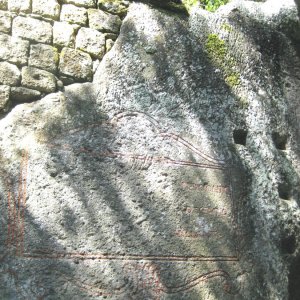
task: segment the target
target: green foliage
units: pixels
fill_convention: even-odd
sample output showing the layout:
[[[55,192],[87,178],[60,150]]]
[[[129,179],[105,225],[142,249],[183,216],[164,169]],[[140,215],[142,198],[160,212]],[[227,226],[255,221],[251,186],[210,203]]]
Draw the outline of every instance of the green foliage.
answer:
[[[228,3],[230,1],[228,0],[200,0],[201,5],[204,6],[205,9],[211,12],[213,12],[215,11],[221,6]]]
[[[190,11],[191,8],[196,5],[200,5],[203,8],[211,12],[213,12],[217,10],[220,6],[228,3],[230,1],[228,0],[182,0],[183,5],[184,4],[188,11]]]

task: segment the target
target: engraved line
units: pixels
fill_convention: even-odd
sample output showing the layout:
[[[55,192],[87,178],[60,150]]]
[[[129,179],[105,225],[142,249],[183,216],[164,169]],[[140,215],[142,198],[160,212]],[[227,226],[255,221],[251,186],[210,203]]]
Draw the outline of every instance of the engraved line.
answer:
[[[230,278],[229,274],[226,272],[222,270],[215,270],[217,271],[209,272],[207,273],[202,275],[183,285],[176,287],[177,286],[171,287],[161,285],[160,290],[164,292],[164,293],[171,294],[177,293],[188,290],[202,282],[208,281],[210,279],[216,277],[221,277]]]
[[[27,190],[27,181],[28,163],[28,153],[26,150],[24,153],[25,160],[24,161],[24,170],[23,185],[22,204],[22,208],[21,221],[22,219],[21,228],[21,239],[20,244],[21,244],[20,248],[20,252],[21,256],[23,255],[24,251],[24,244],[25,226],[25,215]]]
[[[18,185],[17,212],[17,223],[16,246],[16,251],[17,255],[19,253],[20,241],[21,235],[20,237],[21,231],[20,225],[21,223],[21,211],[23,188],[23,172],[24,156],[22,152],[22,157],[20,167],[20,171]]]
[[[9,184],[7,184],[8,190],[7,207],[7,214],[8,218],[7,229],[7,241],[6,243],[8,247],[10,247],[12,240],[12,235],[11,237],[12,232],[11,223],[12,219],[11,202],[11,193],[10,189]]]
[[[37,250],[31,253],[24,253],[23,257],[32,258],[67,259],[73,259],[75,258],[87,260],[87,259],[92,260],[131,260],[160,261],[238,261],[238,258],[235,256],[213,256],[209,257],[201,256],[161,256],[129,255],[124,255],[102,254],[96,254],[74,253],[67,253],[51,252],[43,250]]]

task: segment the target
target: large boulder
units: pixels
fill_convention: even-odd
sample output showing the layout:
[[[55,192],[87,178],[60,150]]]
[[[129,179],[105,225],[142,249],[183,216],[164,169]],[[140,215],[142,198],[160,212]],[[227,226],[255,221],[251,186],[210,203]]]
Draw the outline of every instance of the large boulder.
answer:
[[[299,299],[300,238],[299,233],[300,117],[298,99],[300,61],[296,27],[299,23],[295,4],[289,0],[270,11],[271,0],[264,3],[248,1],[233,1],[213,14],[196,7],[191,10],[191,15],[173,13],[141,3],[132,4],[122,25],[120,34],[110,52],[105,55],[96,72],[92,83],[70,85],[62,92],[50,94],[38,102],[16,106],[0,123],[0,225],[0,293],[3,299],[204,299]],[[61,73],[67,75],[72,71],[66,70],[61,59],[59,68]],[[68,59],[85,54],[77,50]],[[73,49],[64,48],[67,54]]]

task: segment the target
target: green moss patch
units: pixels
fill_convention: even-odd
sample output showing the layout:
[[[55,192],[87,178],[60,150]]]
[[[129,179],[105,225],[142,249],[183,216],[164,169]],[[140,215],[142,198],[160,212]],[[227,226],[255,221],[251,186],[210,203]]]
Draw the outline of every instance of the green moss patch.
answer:
[[[240,84],[240,77],[239,73],[234,69],[237,64],[234,58],[230,55],[227,47],[225,41],[220,38],[217,34],[209,34],[206,41],[205,45],[205,49],[208,56],[214,65],[221,70],[224,77],[224,80],[228,86],[232,88]]]

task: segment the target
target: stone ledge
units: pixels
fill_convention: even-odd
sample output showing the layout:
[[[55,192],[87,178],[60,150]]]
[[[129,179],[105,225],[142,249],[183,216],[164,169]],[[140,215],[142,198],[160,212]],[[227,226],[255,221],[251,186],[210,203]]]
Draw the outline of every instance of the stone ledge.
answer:
[[[57,49],[49,45],[37,44],[35,45],[31,45],[30,52],[29,62],[29,66],[37,67],[50,72],[54,73],[57,71],[57,67],[59,59],[59,55]]]
[[[119,32],[121,24],[122,23],[120,17],[118,16],[107,13],[100,10],[94,9],[88,9],[89,24],[90,28],[95,29],[100,31],[111,32],[115,33]]]
[[[8,10],[14,12],[18,13],[21,12],[30,13],[31,9],[31,0],[8,0]]]
[[[86,26],[88,18],[87,15],[87,10],[84,8],[75,6],[70,4],[65,4],[67,5],[62,5],[61,13],[60,17],[60,21],[64,21],[70,23],[78,24],[81,25]]]
[[[21,82],[22,86],[27,88],[34,89],[38,91],[48,93],[55,92],[56,90],[56,79],[54,75],[52,73],[32,67],[23,67],[22,70],[22,80]]]
[[[28,58],[29,46],[29,42],[17,37],[12,37],[9,35],[0,33],[0,59],[19,65],[23,65],[27,64]]]
[[[59,70],[60,74],[64,75],[71,76],[79,80],[84,80],[91,81],[92,79],[93,74],[92,69],[92,60],[89,54],[85,53],[81,51],[69,48],[63,48],[61,54],[61,56],[59,66]]]
[[[71,4],[82,7],[89,8],[93,8],[97,6],[97,0],[61,0],[62,3],[67,4]]]
[[[10,95],[10,87],[6,85],[0,85],[0,112],[6,112],[9,105]]]
[[[44,21],[41,21],[36,19],[17,16],[13,21],[12,32],[13,37],[14,36],[24,38],[32,41],[44,43],[48,44],[52,43],[52,26],[48,23]]]
[[[11,13],[3,11],[0,11],[0,32],[9,33],[10,33],[11,29],[12,21],[12,17]]]
[[[0,62],[0,84],[2,84],[12,86],[16,86],[19,84],[21,75],[20,70],[14,65],[7,62]]]
[[[64,22],[55,22],[53,26],[53,43],[55,46],[66,47],[75,47],[75,30],[74,25]]]
[[[94,57],[102,59],[105,53],[105,36],[96,30],[95,29],[87,28],[82,27],[79,31],[76,38],[76,48],[90,54]]]
[[[35,90],[22,87],[11,87],[10,93],[10,97],[13,102],[21,103],[33,101],[39,99],[41,96],[41,92]]]
[[[38,14],[39,14],[45,17],[48,17],[54,20],[58,20],[59,18],[60,10],[60,6],[57,0],[32,0],[32,12]]]

